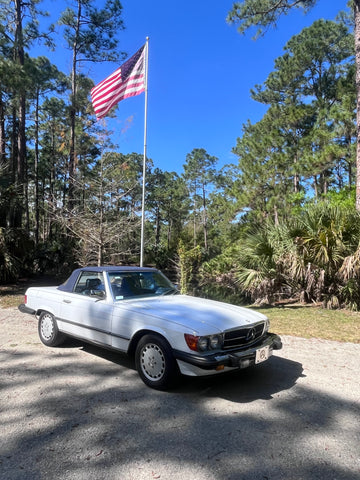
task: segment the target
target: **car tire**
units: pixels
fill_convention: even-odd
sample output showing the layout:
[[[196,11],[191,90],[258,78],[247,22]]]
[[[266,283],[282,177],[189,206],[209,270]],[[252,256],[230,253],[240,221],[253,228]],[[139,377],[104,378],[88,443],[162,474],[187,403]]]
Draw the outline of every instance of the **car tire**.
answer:
[[[172,353],[171,348],[165,339],[157,335],[150,334],[142,337],[138,343],[135,354],[135,364],[140,377],[147,386],[159,390],[167,390],[175,385],[180,375],[176,361]]]
[[[65,336],[63,333],[59,332],[58,327],[56,321],[54,317],[51,313],[45,311],[41,313],[38,323],[38,331],[40,339],[46,346],[54,347],[59,345],[64,342]]]

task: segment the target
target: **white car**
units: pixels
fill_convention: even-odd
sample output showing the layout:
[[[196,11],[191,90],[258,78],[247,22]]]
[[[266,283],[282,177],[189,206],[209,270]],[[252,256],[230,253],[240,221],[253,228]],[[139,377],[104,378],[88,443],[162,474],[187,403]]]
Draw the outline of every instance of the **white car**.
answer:
[[[180,294],[174,285],[158,270],[150,268],[112,266],[108,267],[87,267],[75,270],[64,284],[57,287],[31,287],[25,293],[25,304],[18,306],[21,312],[37,315],[40,340],[46,345],[53,347],[62,343],[67,336],[73,337],[108,348],[134,355],[137,370],[145,384],[155,389],[166,389],[172,386],[181,374],[193,376],[214,374],[243,368],[266,361],[272,354],[273,350],[283,348],[279,335],[269,333],[269,321],[266,316],[249,309],[228,304]]]

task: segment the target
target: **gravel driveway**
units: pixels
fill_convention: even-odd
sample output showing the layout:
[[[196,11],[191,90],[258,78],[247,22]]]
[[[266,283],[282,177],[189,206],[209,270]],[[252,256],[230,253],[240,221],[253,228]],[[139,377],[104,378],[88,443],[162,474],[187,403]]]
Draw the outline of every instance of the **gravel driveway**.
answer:
[[[181,480],[315,480],[360,480],[360,344],[347,344],[320,340],[283,337],[284,348],[263,365],[231,375],[202,379],[184,379],[177,389],[169,393],[150,390],[140,381],[131,359],[73,341],[60,348],[46,348],[38,340],[36,319],[12,309],[0,309],[1,410],[0,415],[0,480],[106,480]]]

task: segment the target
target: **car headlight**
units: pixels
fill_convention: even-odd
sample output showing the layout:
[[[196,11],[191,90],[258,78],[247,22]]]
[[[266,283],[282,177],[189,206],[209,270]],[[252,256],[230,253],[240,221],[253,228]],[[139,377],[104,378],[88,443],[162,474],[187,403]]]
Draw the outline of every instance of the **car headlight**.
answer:
[[[219,335],[214,335],[210,337],[210,348],[214,350],[221,348],[222,344],[222,343],[221,339]]]
[[[206,337],[201,337],[198,339],[197,346],[198,350],[200,351],[204,351],[208,349],[209,341],[210,340]]]
[[[222,348],[223,340],[223,336],[220,334],[211,335],[207,336],[197,336],[190,334],[184,334],[185,340],[189,348],[194,351],[203,352],[211,350],[217,350]]]

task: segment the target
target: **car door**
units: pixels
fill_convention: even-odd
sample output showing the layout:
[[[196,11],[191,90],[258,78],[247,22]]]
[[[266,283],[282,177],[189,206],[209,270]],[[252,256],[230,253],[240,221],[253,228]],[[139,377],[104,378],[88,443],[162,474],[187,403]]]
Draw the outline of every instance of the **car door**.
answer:
[[[111,345],[111,324],[113,305],[107,302],[105,292],[103,274],[98,272],[85,271],[80,273],[79,278],[75,285],[73,292],[63,292],[60,310],[60,317],[58,320],[60,330],[74,336],[105,345]]]

